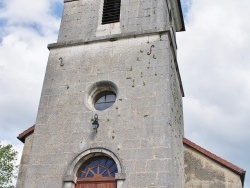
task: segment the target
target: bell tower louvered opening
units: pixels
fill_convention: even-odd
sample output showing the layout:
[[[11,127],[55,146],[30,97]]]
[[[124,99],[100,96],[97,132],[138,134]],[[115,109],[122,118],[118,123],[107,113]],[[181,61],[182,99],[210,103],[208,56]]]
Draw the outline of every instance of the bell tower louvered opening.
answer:
[[[103,12],[102,19],[102,24],[106,24],[118,22],[120,21],[120,12],[121,0],[104,0]]]

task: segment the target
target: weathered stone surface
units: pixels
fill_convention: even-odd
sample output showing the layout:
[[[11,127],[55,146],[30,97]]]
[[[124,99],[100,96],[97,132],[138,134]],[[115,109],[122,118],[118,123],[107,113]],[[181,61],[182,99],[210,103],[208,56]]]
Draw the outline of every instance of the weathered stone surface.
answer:
[[[242,188],[242,185],[241,180],[239,175],[238,175],[226,168],[223,168],[221,165],[205,156],[195,151],[189,147],[185,147],[185,188],[219,188]]]
[[[80,0],[74,1],[66,0],[57,44],[51,46],[36,123],[36,127],[29,158],[29,165],[24,176],[25,185],[18,187],[31,188],[54,187],[73,187],[71,183],[76,181],[76,173],[71,177],[74,166],[69,166],[83,153],[91,149],[91,156],[94,156],[94,150],[99,156],[103,147],[119,159],[122,167],[118,173],[123,174],[118,183],[118,187],[130,188],[163,187],[179,188],[184,187],[183,150],[182,140],[183,136],[182,89],[178,71],[174,41],[170,30],[168,2],[164,0],[139,0],[121,1],[121,21],[117,23],[102,25],[101,20],[103,0]],[[117,98],[115,104],[105,111],[97,111],[93,106],[93,86],[104,82],[114,84]],[[92,122],[95,114],[98,114],[99,127],[96,133],[92,128]],[[163,180],[166,175],[168,181]]]
[[[138,42],[133,43],[133,38],[122,39],[112,42],[94,43],[80,46],[51,49],[41,99],[36,125],[36,129],[28,174],[27,182],[35,181],[32,174],[37,174],[43,178],[62,178],[69,163],[76,154],[91,147],[107,147],[118,155],[124,162],[127,185],[135,187],[150,186],[152,182],[156,186],[158,181],[157,176],[158,171],[176,175],[171,175],[171,181],[165,185],[173,185],[178,188],[182,186],[177,174],[183,174],[182,163],[182,142],[183,130],[181,97],[181,93],[177,78],[172,56],[169,50],[169,43],[160,39],[167,34],[144,36],[134,38]],[[114,82],[118,89],[116,103],[106,111],[97,111],[88,107],[93,104],[86,104],[85,96],[89,86],[99,80],[99,73],[102,73],[106,79]],[[91,120],[96,112],[98,114],[100,126],[97,133],[93,132],[91,125]],[[60,165],[60,171],[48,168],[49,165]],[[137,182],[138,178],[145,178],[145,184],[141,185]],[[60,67],[58,59],[63,58],[64,66]],[[62,180],[58,179],[55,183],[62,187]],[[152,50],[152,54],[147,55],[152,45],[156,46]],[[155,61],[154,56],[165,57]],[[148,175],[154,175],[148,180],[153,181],[147,183]],[[157,50],[158,46],[167,50]],[[102,53],[105,46],[106,54]],[[115,74],[121,70],[122,74]],[[29,182],[26,187],[33,184]],[[128,56],[131,61],[126,61]],[[39,178],[35,180],[40,182]]]
[[[27,175],[27,170],[29,165],[30,157],[30,153],[32,148],[33,136],[34,138],[33,134],[31,134],[25,138],[25,144],[23,148],[21,161],[19,169],[18,178],[17,180],[16,187],[25,187],[25,183]]]
[[[165,0],[159,0],[155,1],[147,0],[141,1],[135,0],[125,1],[121,1],[121,7],[120,22],[116,23],[101,25],[102,18],[103,0],[92,0],[90,1],[80,0],[66,3],[65,4],[62,18],[61,27],[59,33],[58,42],[80,41],[89,41],[97,39],[116,38],[118,37],[138,34],[158,32],[168,30],[168,21],[169,19],[167,9],[167,5]]]

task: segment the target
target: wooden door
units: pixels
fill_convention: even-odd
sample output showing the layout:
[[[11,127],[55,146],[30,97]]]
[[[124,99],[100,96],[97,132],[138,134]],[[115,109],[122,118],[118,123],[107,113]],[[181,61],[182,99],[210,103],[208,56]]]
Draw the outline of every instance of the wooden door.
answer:
[[[96,186],[97,184],[96,188],[116,188],[116,182],[104,182],[102,183],[97,183]]]
[[[79,182],[76,184],[76,188],[116,188],[116,182],[85,182],[83,183]]]

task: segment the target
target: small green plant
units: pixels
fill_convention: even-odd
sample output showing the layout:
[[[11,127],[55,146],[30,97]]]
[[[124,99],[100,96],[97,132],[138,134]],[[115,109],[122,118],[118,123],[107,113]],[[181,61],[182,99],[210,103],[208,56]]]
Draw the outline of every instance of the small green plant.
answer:
[[[14,188],[14,186],[12,184],[12,179],[17,177],[16,176],[17,170],[17,166],[15,165],[17,158],[17,152],[13,149],[12,145],[9,144],[5,146],[0,144],[0,187],[3,188]]]

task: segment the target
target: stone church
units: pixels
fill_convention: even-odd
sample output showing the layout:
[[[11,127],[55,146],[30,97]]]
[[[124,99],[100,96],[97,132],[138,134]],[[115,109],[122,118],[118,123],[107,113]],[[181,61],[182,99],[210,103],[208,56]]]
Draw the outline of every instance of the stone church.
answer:
[[[24,146],[16,188],[169,188],[242,188],[244,184],[245,171],[184,138],[182,98],[184,94],[177,61],[177,54],[176,33],[185,30],[180,0],[64,0],[64,9],[57,43],[49,44],[48,48],[50,52],[37,116],[36,124],[19,135],[18,139],[24,142]]]

